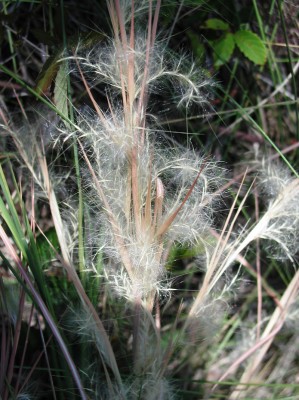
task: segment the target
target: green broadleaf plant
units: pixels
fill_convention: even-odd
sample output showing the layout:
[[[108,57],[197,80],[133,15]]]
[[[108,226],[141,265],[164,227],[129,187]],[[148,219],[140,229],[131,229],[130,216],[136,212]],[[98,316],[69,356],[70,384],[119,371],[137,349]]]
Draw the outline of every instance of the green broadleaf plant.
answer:
[[[247,30],[238,30],[234,35],[234,39],[236,44],[242,53],[249,59],[253,62],[258,65],[263,65],[266,61],[267,55],[267,51],[265,46],[259,36],[252,32]]]
[[[235,47],[235,43],[234,36],[232,33],[228,32],[226,34],[219,39],[216,43],[214,47],[214,52],[217,57],[215,60],[215,66],[221,66],[223,63],[228,62],[231,57]]]
[[[234,33],[231,32],[228,23],[219,19],[213,18],[205,21],[203,28],[206,29],[223,31],[219,39],[211,41],[209,41],[214,51],[214,57],[215,67],[219,67],[230,60],[231,57],[236,46],[237,46],[244,56],[257,65],[264,65],[267,58],[267,50],[263,42],[259,36],[250,30],[242,30],[240,29]]]

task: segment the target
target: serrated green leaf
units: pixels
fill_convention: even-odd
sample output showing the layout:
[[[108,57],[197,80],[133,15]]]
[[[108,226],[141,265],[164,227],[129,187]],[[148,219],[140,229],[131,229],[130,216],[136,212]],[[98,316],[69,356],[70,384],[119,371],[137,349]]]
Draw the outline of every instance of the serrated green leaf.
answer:
[[[258,65],[262,65],[266,62],[267,54],[267,50],[265,46],[260,37],[251,31],[242,30],[235,33],[234,36],[235,42],[240,50],[247,58],[253,62]]]
[[[218,67],[225,63],[226,62],[231,58],[233,51],[235,47],[234,35],[232,33],[228,32],[214,44],[214,48],[215,66]]]
[[[229,29],[229,25],[221,19],[213,18],[205,21],[204,26],[204,28],[208,29],[217,30],[221,30],[226,31]]]
[[[59,64],[59,68],[56,77],[54,91],[54,102],[57,108],[60,112],[63,115],[67,118],[69,117],[68,108],[68,98],[67,100],[68,86],[67,79],[68,69],[67,67],[68,65],[66,61],[61,61]],[[63,123],[67,124],[66,122]]]

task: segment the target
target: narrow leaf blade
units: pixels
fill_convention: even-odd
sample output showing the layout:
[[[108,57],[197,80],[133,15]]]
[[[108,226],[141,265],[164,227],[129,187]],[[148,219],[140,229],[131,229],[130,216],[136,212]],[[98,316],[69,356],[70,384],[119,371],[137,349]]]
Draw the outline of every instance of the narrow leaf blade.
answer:
[[[63,116],[64,115],[67,120],[69,116],[68,107],[68,95],[67,97],[68,89],[67,76],[68,70],[66,61],[61,61],[59,64],[59,68],[57,74],[55,83],[54,96],[54,102],[57,108]],[[64,123],[68,126],[66,122]]]

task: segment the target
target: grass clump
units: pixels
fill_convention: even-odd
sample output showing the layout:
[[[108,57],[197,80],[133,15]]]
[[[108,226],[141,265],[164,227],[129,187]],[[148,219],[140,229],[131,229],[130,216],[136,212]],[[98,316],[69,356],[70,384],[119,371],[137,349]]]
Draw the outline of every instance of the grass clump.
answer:
[[[235,100],[230,94],[231,83],[240,84],[235,63],[218,115],[229,115],[231,130],[240,123],[249,126],[240,159],[231,155],[242,145],[234,142],[240,132],[222,148],[208,136],[204,147],[196,130],[207,129],[197,123],[198,114],[209,107],[221,90],[213,78],[187,56],[166,47],[176,45],[175,25],[170,26],[173,37],[163,37],[159,30],[159,16],[167,26],[166,12],[176,11],[174,19],[179,26],[180,15],[189,16],[189,5],[181,3],[175,11],[169,3],[110,0],[105,4],[112,34],[78,39],[68,45],[66,41],[68,26],[62,15],[67,10],[61,1],[60,9],[65,49],[60,49],[44,69],[36,89],[29,92],[44,102],[43,108],[32,113],[16,93],[21,118],[10,115],[9,105],[1,113],[3,133],[3,155],[0,173],[1,197],[0,208],[2,223],[0,235],[3,242],[1,286],[2,345],[0,393],[2,398],[45,398],[120,399],[263,398],[274,390],[276,398],[297,395],[299,389],[277,366],[293,372],[296,365],[294,312],[299,288],[296,268],[299,226],[299,189],[295,158],[289,160],[285,154],[297,148],[298,141],[283,149],[269,136],[263,118],[258,118],[246,89]],[[26,89],[31,86],[20,76],[13,53],[12,72],[6,65],[1,69]],[[268,142],[276,152],[267,157],[260,148]],[[170,127],[185,129],[187,141]],[[220,120],[213,117],[209,122],[215,132]],[[235,59],[228,57],[221,67],[231,67]],[[49,24],[53,27],[53,8],[49,5]],[[225,108],[224,100],[235,106],[234,112]],[[240,174],[233,170],[233,161],[239,162]],[[9,51],[15,51],[9,31]],[[283,356],[290,348],[294,354],[291,358]],[[254,6],[257,22],[261,21],[258,9]],[[17,302],[10,293],[17,291]],[[31,345],[36,353],[30,357]],[[243,60],[244,69],[250,63]]]

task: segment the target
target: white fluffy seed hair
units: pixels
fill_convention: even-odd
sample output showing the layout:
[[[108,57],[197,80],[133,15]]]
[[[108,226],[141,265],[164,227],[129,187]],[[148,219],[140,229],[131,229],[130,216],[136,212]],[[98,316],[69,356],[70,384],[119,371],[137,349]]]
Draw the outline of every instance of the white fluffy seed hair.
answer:
[[[65,139],[78,136],[90,163],[89,172],[93,171],[93,179],[89,179],[86,188],[89,194],[89,201],[96,226],[101,226],[98,235],[106,266],[105,275],[116,292],[129,299],[138,297],[145,298],[153,292],[164,294],[169,290],[163,256],[165,242],[192,243],[201,241],[213,219],[214,193],[219,187],[221,179],[221,169],[215,162],[196,155],[194,151],[171,151],[165,146],[160,148],[156,132],[155,120],[146,113],[150,109],[151,93],[162,91],[171,95],[178,106],[187,108],[193,104],[200,105],[208,102],[208,91],[214,83],[184,56],[179,57],[167,51],[163,43],[150,43],[147,25],[143,23],[148,16],[148,1],[136,1],[134,11],[134,45],[127,33],[118,32],[118,23],[112,21],[116,37],[104,40],[89,52],[79,45],[74,59],[79,66],[78,70],[89,87],[99,82],[104,88],[103,105],[97,113],[84,109],[78,112],[76,122],[77,130],[70,132],[65,128]],[[132,5],[131,1],[118,2],[121,16],[125,24],[122,28],[129,30],[131,22],[130,14]],[[112,3],[107,2],[113,20],[117,13]],[[138,227],[138,220],[146,221],[147,226]]]
[[[299,223],[299,179],[292,176],[289,170],[277,162],[271,162],[263,160],[259,177],[261,192],[266,197],[267,203],[267,210],[257,225],[261,225],[261,230],[260,237],[267,240],[268,248],[271,254],[276,258],[280,259],[289,258],[292,262],[295,254],[298,253]]]
[[[124,49],[115,38],[111,39],[106,39],[105,43],[94,47],[91,51],[87,52],[83,47],[78,46],[77,54],[75,58],[79,63],[86,76],[90,81],[92,86],[97,83],[105,84],[107,93],[111,99],[116,99],[118,95],[122,93],[123,88],[128,89],[129,85],[127,72],[129,67],[129,59],[133,58],[134,68],[134,100],[137,102],[142,92],[144,83],[147,88],[147,97],[150,98],[151,93],[166,93],[173,98],[173,102],[179,107],[187,108],[193,104],[206,106],[209,102],[211,97],[211,88],[216,85],[216,82],[204,72],[201,68],[191,61],[189,56],[185,55],[178,56],[176,53],[169,52],[163,43],[156,42],[148,50],[147,35],[143,26],[140,31],[136,28],[134,44],[134,50],[128,46]],[[149,50],[149,58],[147,59],[146,54]]]
[[[229,265],[236,260],[237,256],[242,252],[254,241],[258,239],[265,239],[270,256],[277,259],[288,259],[293,262],[295,261],[294,257],[298,252],[299,224],[299,179],[293,177],[279,164],[272,164],[268,163],[261,166],[260,181],[262,184],[262,194],[266,195],[267,206],[264,212],[254,226],[248,229],[243,228],[242,232],[232,245],[234,249],[226,259],[222,267],[223,271]]]
[[[264,158],[261,162],[258,169],[259,173],[258,178],[259,188],[261,192],[266,198],[270,202],[280,194],[289,183],[291,183],[294,179],[289,169],[286,168],[276,161],[269,161]]]
[[[197,155],[194,151],[183,151],[175,157],[169,157],[160,173],[162,181],[165,174],[165,214],[171,214],[182,202],[191,186],[196,182],[192,191],[185,205],[169,229],[168,236],[180,243],[191,244],[196,243],[212,224],[214,208],[219,198],[215,193],[223,181],[224,175],[224,169],[216,162]],[[200,175],[198,176],[201,169]]]
[[[165,379],[155,375],[147,374],[146,376],[139,378],[135,379],[130,386],[129,389],[130,398],[136,400],[141,398],[145,400],[173,400],[177,399],[175,392],[171,386],[171,384]]]

